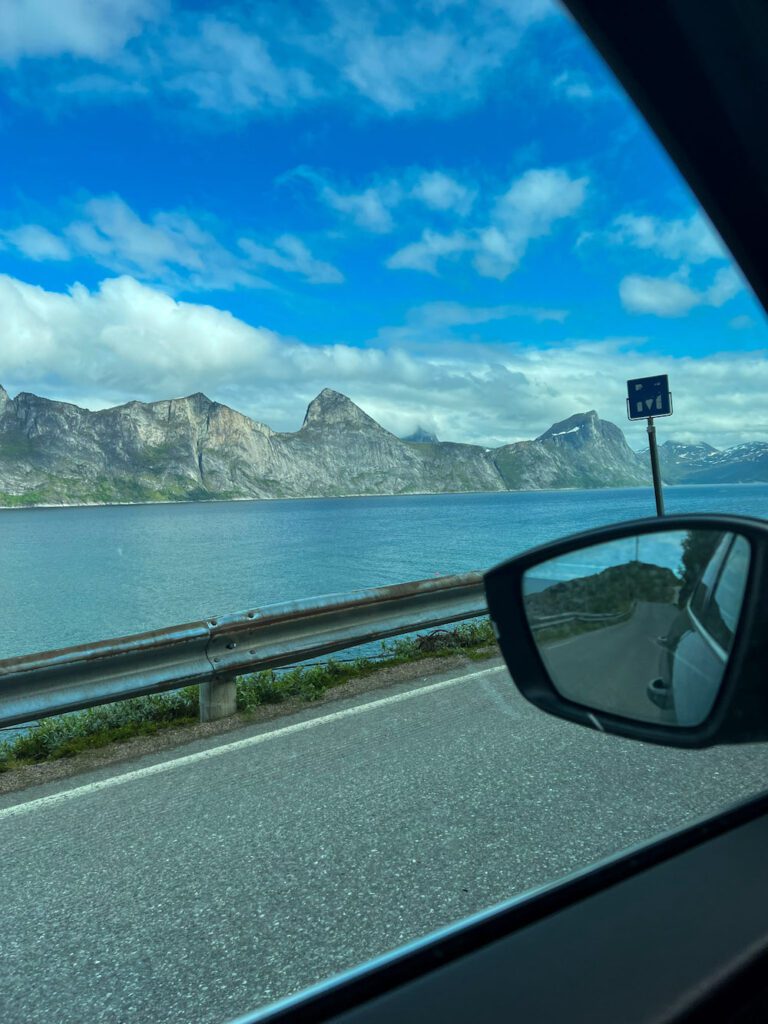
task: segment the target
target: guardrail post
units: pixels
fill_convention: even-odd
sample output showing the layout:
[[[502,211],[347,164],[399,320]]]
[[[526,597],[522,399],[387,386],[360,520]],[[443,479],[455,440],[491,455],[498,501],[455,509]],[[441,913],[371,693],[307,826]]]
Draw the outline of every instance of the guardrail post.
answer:
[[[236,714],[236,675],[215,676],[209,681],[200,685],[199,690],[199,717],[201,722],[215,721]]]

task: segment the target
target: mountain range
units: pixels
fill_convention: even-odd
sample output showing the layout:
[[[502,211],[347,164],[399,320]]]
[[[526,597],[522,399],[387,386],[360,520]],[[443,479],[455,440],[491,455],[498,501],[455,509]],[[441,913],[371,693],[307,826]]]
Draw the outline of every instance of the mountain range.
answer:
[[[706,443],[684,444],[669,440],[659,446],[660,466],[663,480],[669,484],[682,483],[748,483],[768,481],[768,442],[746,442],[721,451]],[[644,460],[648,458],[647,449],[639,453]]]
[[[618,426],[600,419],[595,411],[579,413],[554,425],[535,439],[492,448],[442,441],[421,428],[405,440],[386,430],[344,395],[326,388],[309,405],[300,430],[281,433],[201,394],[150,403],[133,402],[96,412],[22,392],[12,399],[0,386],[0,502],[1,506],[250,498],[274,498],[649,485],[648,457],[631,450]],[[669,442],[661,446],[664,472],[670,482],[732,482],[743,479],[768,480],[768,445],[741,445],[722,453],[705,445],[689,446]]]

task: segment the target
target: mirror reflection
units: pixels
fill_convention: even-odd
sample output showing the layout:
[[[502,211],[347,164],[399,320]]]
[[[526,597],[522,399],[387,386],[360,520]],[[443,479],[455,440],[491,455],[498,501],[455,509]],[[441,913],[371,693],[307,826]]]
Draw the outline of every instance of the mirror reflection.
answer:
[[[741,612],[751,553],[747,539],[734,533],[701,529],[647,534],[582,549],[527,570],[523,579],[523,593],[526,615],[538,649],[554,685],[561,696],[595,710],[601,710],[639,721],[682,727],[700,725],[709,715],[721,686]]]

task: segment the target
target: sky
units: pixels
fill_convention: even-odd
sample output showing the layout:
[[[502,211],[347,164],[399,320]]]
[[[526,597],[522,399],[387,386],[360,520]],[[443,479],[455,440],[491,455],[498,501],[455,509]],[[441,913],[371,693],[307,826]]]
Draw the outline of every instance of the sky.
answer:
[[[132,400],[153,401],[201,391],[279,430],[298,430],[308,402],[325,386],[343,392],[398,436],[422,427],[445,439],[493,446],[536,436],[554,422],[590,408],[621,426],[633,448],[644,447],[644,426],[626,423],[626,379],[668,373],[675,415],[658,423],[659,438],[727,445],[768,438],[768,335],[764,314],[678,173],[566,12],[552,0],[378,0],[261,0],[260,4],[169,0],[3,0],[0,4],[0,382],[12,396],[23,390],[96,409]]]
[[[681,576],[683,571],[682,559],[684,542],[689,535],[688,531],[678,530],[620,539],[582,549],[542,563],[524,572],[524,589],[528,592],[537,592],[542,588],[535,583],[542,581],[553,582],[568,581],[599,573],[607,568],[629,564],[636,561],[669,569]],[[732,537],[732,533],[722,535]]]

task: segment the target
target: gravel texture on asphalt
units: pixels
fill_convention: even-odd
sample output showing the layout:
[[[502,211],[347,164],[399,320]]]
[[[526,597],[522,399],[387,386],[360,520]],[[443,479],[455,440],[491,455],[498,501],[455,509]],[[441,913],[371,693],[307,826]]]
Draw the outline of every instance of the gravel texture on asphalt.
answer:
[[[304,708],[314,707],[407,682],[426,681],[437,674],[460,671],[478,662],[463,655],[445,655],[383,667],[372,673],[331,688],[312,701],[291,698],[277,704],[266,704],[247,714],[240,713],[218,721],[169,727],[151,735],[138,736],[80,753],[75,756],[21,766],[0,774],[0,795],[23,790],[29,787],[71,778],[92,770],[131,761],[148,754],[173,750],[194,741],[233,732],[257,723],[270,721],[291,715]],[[492,658],[499,664],[497,649],[489,648],[479,652],[483,658]]]
[[[419,936],[764,788],[768,759],[766,746],[724,747],[698,752],[659,748],[612,737],[546,716],[523,701],[503,668],[474,663],[455,674],[400,684],[250,726],[235,735],[199,738],[171,756],[157,750],[131,762],[0,797],[0,847],[3,855],[4,893],[0,914],[0,999],[5,1024],[57,1021],[61,1024],[223,1022]]]

